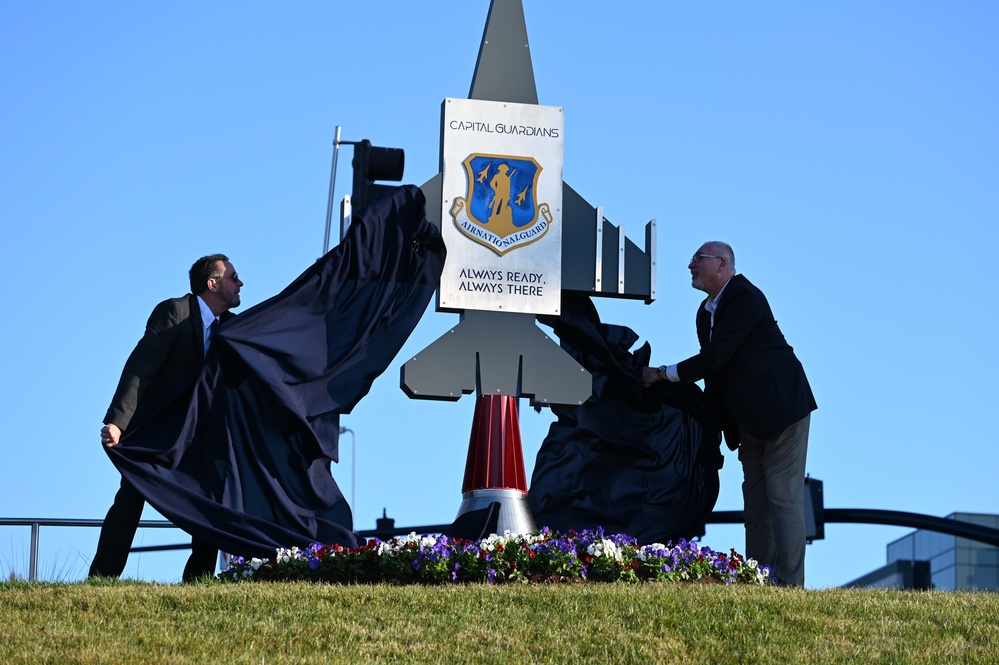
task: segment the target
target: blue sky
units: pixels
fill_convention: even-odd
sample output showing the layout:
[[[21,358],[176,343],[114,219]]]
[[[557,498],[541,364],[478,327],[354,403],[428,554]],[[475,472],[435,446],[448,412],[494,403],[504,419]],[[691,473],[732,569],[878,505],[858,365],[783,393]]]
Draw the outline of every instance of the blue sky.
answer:
[[[696,352],[693,319],[702,294],[689,288],[688,257],[704,240],[726,239],[736,250],[737,268],[766,292],[782,328],[804,365],[820,407],[813,417],[807,470],[824,483],[827,508],[885,508],[944,516],[954,511],[999,513],[993,482],[999,463],[996,434],[997,313],[988,303],[999,218],[999,41],[999,7],[986,2],[589,3],[523,0],[540,104],[565,107],[565,180],[641,246],[644,223],[658,219],[658,300],[650,306],[631,301],[598,301],[603,320],[628,325],[652,344],[654,362],[673,363]],[[103,518],[119,479],[99,445],[99,427],[123,365],[156,301],[186,292],[186,270],[196,256],[227,252],[244,280],[244,309],[278,292],[321,254],[334,126],[342,125],[344,138],[406,149],[406,181],[421,185],[438,171],[440,101],[467,95],[489,2],[441,0],[431,3],[389,2],[214,3],[38,2],[0,5],[0,269],[9,304],[4,313],[2,409],[7,438],[0,474],[0,517]],[[430,309],[391,369],[342,423],[356,434],[356,461],[347,436],[335,476],[354,503],[357,528],[372,528],[384,507],[400,526],[449,522],[457,511],[474,402],[411,402],[398,387],[398,366],[455,324],[457,317]],[[910,532],[907,528],[832,523],[807,553],[807,585],[816,588],[840,585],[885,563],[885,544]],[[42,576],[76,579],[84,575],[98,535],[95,529],[42,529]],[[146,554],[131,557],[126,575],[157,580],[179,580],[184,554]],[[26,570],[28,529],[0,527],[0,573]],[[525,410],[521,422],[528,476],[552,416]],[[734,454],[726,455],[717,510],[741,509],[741,470]],[[704,542],[717,549],[743,548],[741,526],[709,526]],[[336,197],[350,193],[350,152],[341,152]],[[136,544],[180,542],[179,531],[144,531]]]

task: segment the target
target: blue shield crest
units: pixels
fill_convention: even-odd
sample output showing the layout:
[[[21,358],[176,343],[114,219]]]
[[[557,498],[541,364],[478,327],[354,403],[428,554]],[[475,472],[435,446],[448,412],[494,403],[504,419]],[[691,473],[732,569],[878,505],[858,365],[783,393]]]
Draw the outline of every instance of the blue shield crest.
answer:
[[[535,190],[542,168],[533,158],[501,155],[472,154],[463,162],[468,180],[468,216],[477,224],[499,237],[503,238],[533,225],[538,217],[538,206],[536,202]]]

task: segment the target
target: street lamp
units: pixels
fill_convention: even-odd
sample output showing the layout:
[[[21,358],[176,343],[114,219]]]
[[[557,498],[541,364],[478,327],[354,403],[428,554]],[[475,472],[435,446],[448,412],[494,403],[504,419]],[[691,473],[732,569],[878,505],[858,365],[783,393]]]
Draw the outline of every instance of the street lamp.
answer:
[[[340,426],[339,429],[339,434],[349,433],[351,437],[351,498],[350,505],[352,516],[355,515],[356,478],[356,456],[355,435],[352,429]]]

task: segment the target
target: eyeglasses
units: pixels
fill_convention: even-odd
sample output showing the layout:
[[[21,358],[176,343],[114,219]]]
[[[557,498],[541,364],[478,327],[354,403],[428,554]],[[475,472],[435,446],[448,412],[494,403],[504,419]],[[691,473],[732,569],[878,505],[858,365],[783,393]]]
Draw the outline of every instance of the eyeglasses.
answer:
[[[723,257],[713,255],[709,255],[698,253],[694,255],[689,263],[698,264],[702,258],[711,258],[722,259]]]

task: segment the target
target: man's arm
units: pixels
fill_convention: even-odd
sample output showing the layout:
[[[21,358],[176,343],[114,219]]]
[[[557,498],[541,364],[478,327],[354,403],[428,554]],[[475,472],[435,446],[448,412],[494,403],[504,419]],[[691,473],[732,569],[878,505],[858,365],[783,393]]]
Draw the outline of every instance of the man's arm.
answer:
[[[729,361],[739,348],[757,327],[766,309],[761,305],[755,289],[732,289],[730,285],[725,294],[722,305],[715,317],[715,324],[709,339],[703,343],[699,353],[672,366],[666,367],[664,371],[649,367],[643,369],[643,379],[646,386],[661,381],[692,382],[721,373]]]
[[[176,343],[181,331],[180,324],[191,312],[183,313],[186,300],[169,300],[157,305],[148,319],[145,332],[126,362],[113,398],[104,419],[106,426],[102,431],[102,440],[106,444],[117,445],[121,432],[127,428],[143,395],[159,370],[165,363]],[[105,440],[105,428],[109,439]]]
[[[677,364],[677,372],[681,381],[694,381],[721,373],[728,362],[757,327],[765,311],[758,299],[756,290],[741,289],[731,293],[727,291],[718,312],[715,316],[715,323],[709,340],[702,344],[700,352],[696,355]]]

